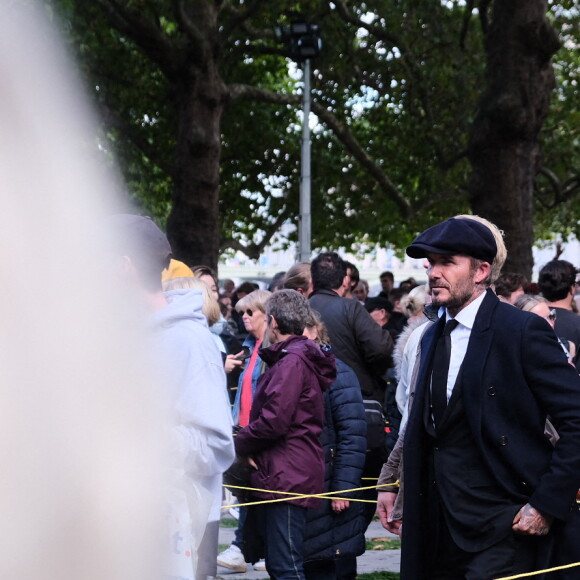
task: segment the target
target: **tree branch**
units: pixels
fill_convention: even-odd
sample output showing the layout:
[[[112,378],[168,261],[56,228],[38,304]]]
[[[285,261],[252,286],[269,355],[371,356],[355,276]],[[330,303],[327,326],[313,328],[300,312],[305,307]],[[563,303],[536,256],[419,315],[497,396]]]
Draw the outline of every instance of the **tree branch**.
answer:
[[[480,0],[479,5],[479,15],[481,28],[485,36],[486,35],[489,27],[489,16],[488,11],[489,7],[493,0]]]
[[[173,47],[161,30],[146,19],[141,12],[118,2],[114,0],[94,0],[102,9],[111,25],[120,32],[133,40],[138,47],[152,60],[157,63],[166,75],[171,75],[174,71]]]
[[[407,218],[411,216],[411,208],[409,203],[398,190],[381,167],[377,164],[361,145],[346,125],[342,122],[331,112],[317,102],[312,102],[312,111],[327,127],[331,129],[336,137],[355,158],[375,179],[383,190],[398,206],[402,217]],[[243,98],[283,105],[300,105],[302,96],[295,94],[291,95],[277,93],[249,85],[233,84],[228,86],[230,98],[235,99]]]
[[[474,6],[475,0],[468,0],[465,7],[464,12],[462,26],[460,34],[460,40],[459,44],[461,49],[465,52],[465,44],[471,18]]]
[[[573,198],[580,190],[580,176],[573,176],[562,183],[556,174],[547,167],[541,167],[538,174],[543,176],[548,182],[551,192],[552,202],[545,201],[545,191],[538,184],[536,179],[534,183],[534,196],[539,203],[546,209],[553,209],[559,205]]]
[[[181,25],[185,33],[193,44],[193,50],[200,55],[200,60],[206,60],[206,56],[208,49],[207,42],[199,29],[187,13],[183,0],[172,0],[173,10],[177,20]]]
[[[425,133],[425,137],[432,147],[442,169],[449,169],[456,161],[465,155],[465,152],[450,159],[446,158],[438,143],[431,136],[430,128],[436,124],[432,110],[429,95],[426,89],[423,74],[420,67],[416,63],[420,60],[415,57],[409,46],[405,45],[400,38],[387,31],[384,27],[366,23],[357,16],[350,12],[343,0],[333,0],[339,14],[345,21],[358,27],[366,30],[376,38],[387,43],[393,48],[397,48],[402,56],[400,60],[410,79],[414,80],[418,96],[417,100],[421,106],[429,129]]]
[[[262,6],[263,0],[249,0],[246,4],[246,9],[242,11],[235,8],[229,4],[227,4],[227,8],[232,16],[229,22],[224,25],[220,34],[222,41],[226,41],[237,28],[246,24],[248,19],[250,19],[258,10]],[[274,36],[273,29],[265,36],[260,36],[260,38],[269,37],[273,38]]]
[[[173,176],[173,169],[172,165],[161,160],[159,154],[159,148],[148,141],[144,135],[135,128],[133,124],[128,121],[114,109],[101,101],[99,104],[99,111],[103,123],[117,130],[123,135],[127,136],[128,138],[152,163],[156,165],[169,176]]]
[[[281,227],[288,218],[288,212],[286,208],[279,213],[276,219],[263,230],[264,234],[260,242],[256,243],[252,242],[246,245],[239,240],[232,237],[222,239],[220,246],[220,251],[224,251],[226,249],[231,249],[242,252],[250,258],[255,260],[260,257],[264,249],[270,242],[273,236]]]

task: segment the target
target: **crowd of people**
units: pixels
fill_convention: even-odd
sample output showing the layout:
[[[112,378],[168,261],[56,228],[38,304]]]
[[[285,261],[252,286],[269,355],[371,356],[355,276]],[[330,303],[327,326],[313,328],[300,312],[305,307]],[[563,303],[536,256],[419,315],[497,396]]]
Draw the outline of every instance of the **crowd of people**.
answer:
[[[506,252],[501,233],[489,222],[475,216],[458,216],[424,231],[407,250],[410,257],[425,258],[427,285],[408,278],[396,286],[391,272],[380,274],[381,292],[371,297],[355,266],[328,251],[277,276],[266,291],[251,282],[221,284],[209,266],[188,266],[171,258],[171,249],[163,233],[146,217],[120,215],[109,222],[133,241],[119,250],[131,263],[122,272],[147,298],[159,354],[174,391],[177,468],[192,476],[210,500],[202,533],[188,537],[195,579],[215,577],[218,565],[243,573],[252,564],[276,579],[356,579],[356,558],[365,551],[364,534],[377,509],[384,527],[403,536],[402,578],[479,579],[580,560],[571,538],[577,527],[576,493],[580,485],[580,378],[577,371],[580,322],[575,305],[576,268],[568,262],[554,259],[541,269],[535,285],[520,275],[502,272]],[[238,526],[232,546],[218,555],[218,530],[224,483],[233,479],[245,489],[231,488],[240,501]],[[577,570],[561,573],[561,578],[578,578]]]
[[[15,3],[2,24],[2,62],[6,77],[4,172],[7,207],[4,271],[12,273],[3,310],[3,516],[6,549],[1,563],[5,578],[159,578],[162,565],[169,579],[212,579],[226,555],[217,553],[224,480],[234,477],[247,483],[235,541],[227,556],[241,569],[261,560],[272,579],[355,579],[356,557],[364,551],[364,532],[376,509],[385,528],[402,536],[402,580],[482,580],[529,576],[548,569],[552,580],[580,578],[578,490],[580,486],[580,324],[575,301],[577,268],[557,258],[542,267],[536,284],[515,273],[501,273],[507,255],[502,235],[493,224],[475,216],[456,216],[421,232],[406,250],[410,257],[425,260],[427,286],[408,279],[395,286],[393,273],[382,273],[380,295],[371,296],[355,265],[328,251],[275,277],[268,292],[249,282],[221,285],[212,268],[175,261],[166,236],[148,217],[111,213],[116,204],[98,203],[115,186],[104,184],[102,163],[89,163],[84,146],[93,139],[79,97],[62,52],[31,3]],[[365,487],[363,477],[378,482]]]

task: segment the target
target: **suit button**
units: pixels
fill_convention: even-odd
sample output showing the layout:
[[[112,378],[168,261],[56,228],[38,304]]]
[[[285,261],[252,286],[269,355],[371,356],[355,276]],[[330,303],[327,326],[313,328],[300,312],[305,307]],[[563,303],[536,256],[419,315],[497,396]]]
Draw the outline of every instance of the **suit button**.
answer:
[[[493,386],[489,388],[488,391],[487,390],[489,396],[495,396],[496,394],[496,388]]]
[[[500,446],[506,446],[508,443],[508,438],[505,436],[501,436],[498,441]]]

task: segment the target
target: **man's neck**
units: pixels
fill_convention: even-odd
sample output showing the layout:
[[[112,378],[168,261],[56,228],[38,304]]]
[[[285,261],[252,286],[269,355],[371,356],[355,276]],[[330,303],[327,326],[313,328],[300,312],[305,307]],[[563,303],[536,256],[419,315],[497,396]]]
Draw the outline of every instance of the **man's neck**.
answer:
[[[566,298],[561,300],[550,302],[549,301],[549,306],[555,308],[561,308],[567,310],[572,310],[570,297],[566,297]]]

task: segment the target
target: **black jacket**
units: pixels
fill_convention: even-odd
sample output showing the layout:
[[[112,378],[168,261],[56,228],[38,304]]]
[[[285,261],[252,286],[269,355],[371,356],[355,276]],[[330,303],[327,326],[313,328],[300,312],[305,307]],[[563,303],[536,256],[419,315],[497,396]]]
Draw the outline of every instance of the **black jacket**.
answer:
[[[390,357],[393,347],[393,341],[388,331],[381,328],[371,317],[358,300],[346,299],[341,297],[335,292],[331,290],[317,290],[309,297],[312,308],[318,312],[328,331],[333,351],[337,357],[353,369],[359,381],[364,399],[371,398],[383,403],[384,397],[385,383],[382,378],[388,368],[391,361]]]
[[[361,477],[365,461],[366,443],[366,418],[358,381],[353,371],[341,361],[336,359],[337,379],[324,394],[325,416],[325,425],[321,437],[325,458],[325,474],[324,491],[333,491],[354,489],[361,486]],[[309,560],[338,558],[348,555],[358,556],[365,551],[363,503],[351,500],[349,508],[338,514],[332,512],[330,500],[325,499],[319,508],[308,511],[308,520],[304,545],[304,560]],[[341,498],[360,497],[360,492],[336,495]]]
[[[580,376],[567,361],[553,331],[546,322],[536,315],[522,311],[500,302],[489,289],[475,319],[462,367],[462,403],[477,453],[493,478],[490,483],[512,499],[515,508],[529,503],[541,512],[563,521],[577,508],[575,498],[580,479]],[[425,431],[423,414],[429,387],[429,377],[435,344],[441,322],[426,330],[421,343],[421,360],[414,400],[407,425],[404,443],[404,474],[405,480],[402,573],[403,579],[418,580],[430,577],[423,565],[430,538],[424,489],[428,482],[428,436]],[[545,421],[548,413],[561,437],[553,448],[544,436]],[[538,546],[548,546],[542,539]]]

